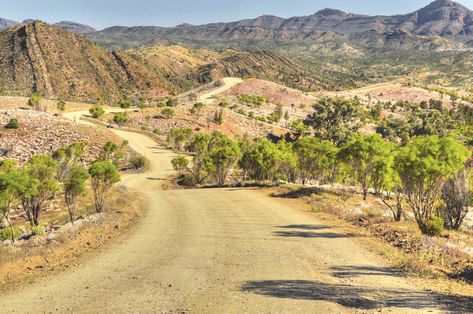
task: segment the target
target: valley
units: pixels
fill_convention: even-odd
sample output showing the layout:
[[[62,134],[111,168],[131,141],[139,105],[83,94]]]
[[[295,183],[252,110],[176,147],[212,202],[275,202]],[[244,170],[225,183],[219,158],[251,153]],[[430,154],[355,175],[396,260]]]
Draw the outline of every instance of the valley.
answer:
[[[129,5],[128,0],[107,7],[107,16],[101,0],[89,6],[98,10],[102,24],[90,24],[78,17],[87,4],[67,3],[78,11],[55,8],[63,13],[40,21],[41,13],[26,18],[0,19],[0,288],[1,313],[295,313],[471,313],[473,306],[473,11],[463,4],[449,0],[436,0],[410,13],[383,15],[350,13],[337,9],[321,9],[312,14],[283,18],[270,14],[235,21],[171,26],[128,26],[136,16],[151,16],[143,7],[158,8],[164,4],[151,2],[123,9]],[[216,16],[216,7],[208,6],[206,13]],[[162,10],[149,10],[163,18]],[[121,25],[112,26],[119,14]]]

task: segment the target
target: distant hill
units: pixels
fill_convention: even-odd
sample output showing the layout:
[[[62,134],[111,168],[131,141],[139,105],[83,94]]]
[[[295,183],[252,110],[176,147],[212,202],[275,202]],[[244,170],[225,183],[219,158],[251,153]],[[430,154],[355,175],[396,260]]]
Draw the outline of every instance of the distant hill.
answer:
[[[1,31],[14,26],[18,24],[18,22],[6,19],[0,18],[0,31]]]
[[[56,26],[77,34],[87,34],[96,32],[97,30],[89,26],[82,24],[74,22],[66,21],[60,21],[62,22],[55,23],[54,26]]]
[[[411,48],[417,45],[421,46],[428,40],[436,41],[437,36],[446,40],[473,46],[473,12],[459,3],[448,0],[438,0],[421,9],[409,14],[390,16],[370,16],[347,13],[339,10],[329,9],[322,10],[312,15],[285,19],[276,16],[266,15],[253,19],[244,20],[228,23],[215,23],[195,26],[188,24],[184,24],[169,28],[152,26],[148,27],[123,27],[117,26],[105,29],[99,32],[91,33],[90,38],[107,47],[134,47],[150,44],[158,38],[163,38],[171,40],[180,40],[196,44],[217,41],[224,41],[228,45],[234,46],[243,41],[248,45],[255,44],[259,41],[321,41],[329,34],[343,40],[373,38],[374,34],[383,42],[398,34],[406,34],[409,38],[407,48]],[[379,47],[379,42],[372,42],[365,40],[366,47]],[[452,43],[451,47],[456,48],[456,44]],[[419,40],[420,44],[412,43]]]

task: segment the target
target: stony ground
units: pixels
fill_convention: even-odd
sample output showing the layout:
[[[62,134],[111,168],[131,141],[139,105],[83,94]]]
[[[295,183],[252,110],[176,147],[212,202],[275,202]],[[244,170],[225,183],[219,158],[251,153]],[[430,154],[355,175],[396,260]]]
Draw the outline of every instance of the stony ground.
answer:
[[[32,110],[13,109],[9,110],[0,110],[0,146],[1,158],[12,158],[24,162],[34,155],[41,154],[50,154],[55,150],[64,146],[77,142],[85,142],[90,143],[83,160],[87,162],[97,158],[100,150],[107,141],[114,141],[120,144],[120,139],[115,136],[106,130],[97,130],[90,126],[76,125],[72,121],[44,112]],[[2,127],[13,118],[17,118],[20,124],[20,128],[16,130],[9,130]]]

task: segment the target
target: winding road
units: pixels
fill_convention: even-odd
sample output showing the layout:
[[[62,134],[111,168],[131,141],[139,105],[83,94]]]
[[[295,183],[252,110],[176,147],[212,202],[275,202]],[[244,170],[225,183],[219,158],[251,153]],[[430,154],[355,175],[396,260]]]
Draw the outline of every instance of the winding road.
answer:
[[[150,170],[142,174],[124,175],[122,184],[141,193],[147,202],[147,213],[132,234],[98,253],[84,263],[65,272],[40,279],[23,289],[0,296],[0,313],[274,313],[330,313],[377,312],[381,309],[402,313],[450,310],[447,306],[437,301],[439,296],[424,291],[396,272],[385,267],[378,257],[361,246],[356,239],[331,226],[322,224],[310,214],[293,208],[285,201],[267,196],[263,191],[250,189],[161,190],[160,182],[173,173],[170,161],[176,154],[160,147],[150,138],[141,134],[112,130],[119,136],[129,141],[131,147],[150,159]]]

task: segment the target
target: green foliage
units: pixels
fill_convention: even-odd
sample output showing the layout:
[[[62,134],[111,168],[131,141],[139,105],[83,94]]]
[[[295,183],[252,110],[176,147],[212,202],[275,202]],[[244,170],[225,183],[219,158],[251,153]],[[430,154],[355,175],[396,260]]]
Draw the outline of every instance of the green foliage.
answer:
[[[40,236],[44,235],[46,231],[45,230],[44,226],[40,225],[36,226],[32,226],[31,229],[32,234],[36,236]]]
[[[240,157],[240,149],[237,143],[233,141],[224,135],[218,132],[214,132],[210,140],[208,151],[208,157],[210,160],[210,165],[209,169],[211,173],[215,178],[218,185],[224,185],[224,184],[229,172],[235,164]]]
[[[116,113],[113,118],[113,122],[117,124],[122,125],[129,121],[129,118],[127,114],[126,113],[120,112],[121,113]]]
[[[206,105],[202,102],[198,102],[194,104],[190,111],[190,113],[198,119],[201,117],[202,111],[205,106]]]
[[[176,157],[171,160],[171,163],[174,169],[181,175],[187,168],[189,164],[189,160],[186,158],[182,156],[178,156],[180,157]]]
[[[184,145],[189,141],[193,134],[193,130],[190,128],[171,128],[168,134],[167,138],[167,142],[173,146],[173,148],[177,150],[181,150],[183,146]]]
[[[441,234],[444,230],[444,220],[440,217],[434,215],[428,219],[424,221],[419,222],[419,227],[422,233],[427,235],[430,236],[437,236]]]
[[[419,226],[423,225],[432,218],[434,212],[437,208],[441,194],[441,189],[446,180],[460,171],[464,166],[466,161],[471,155],[469,151],[457,141],[450,137],[441,138],[437,136],[429,136],[425,137],[416,137],[405,147],[400,152],[395,161],[395,166],[400,176],[408,201],[412,208]]]
[[[291,123],[291,127],[293,128],[295,132],[302,134],[304,134],[308,132],[310,127],[305,124],[304,125],[304,121],[299,119],[300,120],[296,120]]]
[[[20,125],[18,119],[14,118],[12,118],[5,126],[6,129],[18,129]]]
[[[13,241],[17,239],[21,235],[21,231],[16,227],[12,227],[14,228],[5,228],[1,230],[0,235],[0,236],[3,241],[7,240],[11,240]]]
[[[103,211],[107,193],[114,184],[120,181],[120,175],[116,166],[112,162],[108,161],[95,161],[89,169],[89,173],[92,179],[92,188],[94,193],[95,205],[96,211],[99,213]]]
[[[74,143],[70,145],[59,149],[53,152],[52,157],[56,161],[58,165],[57,170],[57,177],[60,182],[63,182],[68,175],[72,167],[83,157],[85,149],[83,143]]]
[[[19,186],[21,203],[32,226],[34,225],[38,225],[40,216],[46,204],[60,189],[59,183],[56,179],[57,173],[57,164],[51,156],[37,155],[31,158],[26,165],[25,169],[26,173],[21,175],[22,180]]]
[[[104,115],[105,114],[105,110],[100,106],[95,106],[90,109],[89,108],[89,113],[96,119]]]
[[[324,179],[332,173],[336,160],[337,149],[333,144],[327,141],[322,141],[314,137],[304,137],[294,144],[294,152],[296,157],[298,174],[301,179],[303,184],[306,184],[310,180],[317,180],[319,181]]]
[[[177,107],[178,103],[178,99],[176,98],[171,97],[166,100],[166,106],[169,107]]]
[[[85,193],[85,183],[89,176],[89,175],[85,168],[76,165],[72,168],[64,182],[64,196],[65,202],[68,208],[71,223],[74,222],[77,203],[77,199]]]
[[[363,190],[364,199],[366,200],[369,188],[372,186],[373,182],[377,180],[376,175],[380,175],[376,170],[375,165],[382,165],[389,157],[393,149],[392,144],[383,140],[378,134],[366,135],[356,134],[343,146],[339,152],[339,159],[350,166],[354,173],[358,182]]]
[[[267,102],[266,98],[261,96],[253,96],[245,94],[242,94],[238,97],[240,101],[241,102],[247,105],[260,107],[262,105]]]
[[[326,140],[328,140],[338,146],[346,142],[351,135],[358,130],[363,123],[364,118],[361,112],[359,100],[355,99],[333,98],[325,98],[320,100],[313,106],[314,112],[305,119],[304,123],[314,129],[316,137]]]
[[[175,113],[173,109],[169,108],[165,108],[161,110],[161,114],[163,118],[167,119],[171,119],[174,115]]]
[[[57,109],[62,112],[65,111],[66,107],[66,102],[63,100],[58,100],[56,104]]]
[[[147,163],[147,159],[143,156],[135,156],[130,159],[130,163],[133,167],[135,169],[142,169],[146,167]]]
[[[36,110],[40,110],[40,104],[43,99],[43,97],[42,96],[38,94],[35,94],[31,96],[28,101],[28,106],[32,107]]]
[[[223,124],[224,116],[224,110],[223,108],[219,109],[221,110],[215,111],[213,119],[213,122],[220,125]]]
[[[120,108],[124,109],[128,109],[132,107],[133,104],[132,104],[130,100],[127,99],[125,100],[120,101]]]

